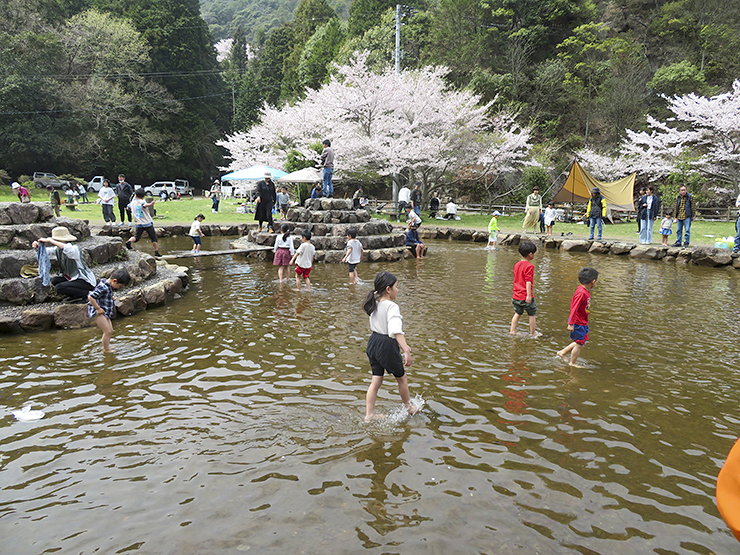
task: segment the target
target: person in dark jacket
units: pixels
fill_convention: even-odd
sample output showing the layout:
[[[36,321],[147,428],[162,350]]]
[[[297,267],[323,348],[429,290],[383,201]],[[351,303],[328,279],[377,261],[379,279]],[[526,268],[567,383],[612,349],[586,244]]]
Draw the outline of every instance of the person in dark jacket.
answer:
[[[125,218],[128,214],[129,225],[132,225],[132,214],[128,206],[133,196],[133,189],[131,185],[125,181],[125,174],[118,174],[118,183],[115,188],[115,192],[118,200],[118,207],[119,209],[121,222],[118,224],[121,226],[125,224]]]
[[[607,213],[607,204],[606,199],[602,196],[598,187],[594,187],[591,192],[592,196],[589,200],[587,207],[587,217],[589,218],[590,226],[590,233],[589,240],[593,240],[595,228],[598,224],[598,240],[602,240],[603,219]]]
[[[639,202],[638,213],[638,217],[641,221],[640,236],[640,244],[650,244],[652,238],[653,224],[660,211],[660,199],[654,193],[655,191],[653,186],[647,187],[647,194],[642,197]]]
[[[276,199],[276,191],[275,186],[272,180],[271,172],[267,171],[264,174],[264,179],[257,182],[255,202],[257,203],[254,219],[259,222],[259,231],[261,231],[263,222],[267,222],[270,234],[273,232],[273,221],[272,212]]]
[[[677,222],[677,232],[676,241],[672,246],[682,246],[682,238],[685,229],[685,236],[683,239],[683,246],[687,248],[690,244],[690,229],[694,211],[693,202],[693,196],[687,192],[687,186],[681,186],[679,190],[679,194],[677,198],[674,212]]]

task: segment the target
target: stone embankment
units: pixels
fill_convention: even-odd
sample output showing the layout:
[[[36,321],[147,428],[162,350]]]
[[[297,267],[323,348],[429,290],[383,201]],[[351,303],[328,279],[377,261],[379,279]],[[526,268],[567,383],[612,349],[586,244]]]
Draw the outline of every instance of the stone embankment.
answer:
[[[602,241],[573,239],[569,237],[548,237],[537,235],[517,233],[498,233],[498,244],[502,246],[516,246],[523,240],[533,241],[547,249],[558,250],[562,252],[587,252],[597,254],[626,255],[632,258],[691,264],[702,266],[719,267],[733,267],[740,270],[740,254],[724,249],[709,247],[664,247],[658,244],[643,245],[619,241]],[[460,240],[464,241],[487,242],[489,233],[481,231],[442,227],[422,226],[419,230],[419,234],[422,239]]]
[[[230,243],[232,249],[244,248],[251,244],[273,246],[281,225],[288,223],[295,248],[300,245],[301,232],[306,229],[311,230],[313,244],[316,249],[315,262],[340,263],[344,255],[347,242],[347,233],[350,228],[357,230],[357,239],[363,244],[363,261],[395,261],[414,256],[405,246],[405,236],[392,228],[392,224],[384,220],[372,220],[369,212],[365,210],[355,210],[351,199],[307,199],[303,207],[289,208],[284,221],[275,220],[275,233],[260,232],[252,229],[246,236]],[[269,251],[249,255],[271,261],[273,253]]]
[[[164,264],[146,253],[125,250],[122,238],[109,236],[92,236],[86,221],[62,217],[55,218],[48,203],[0,203],[0,333],[21,333],[55,328],[72,329],[93,325],[94,321],[87,317],[87,304],[65,304],[52,286],[44,286],[40,277],[20,277],[22,266],[37,264],[35,252],[30,245],[37,239],[51,236],[51,230],[59,225],[65,227],[77,238],[83,257],[98,279],[108,277],[116,268],[125,267],[133,279],[128,287],[116,293],[116,306],[118,314],[127,316],[137,312],[169,303],[186,289],[189,283],[188,268]],[[52,276],[57,269],[56,262],[52,260]]]

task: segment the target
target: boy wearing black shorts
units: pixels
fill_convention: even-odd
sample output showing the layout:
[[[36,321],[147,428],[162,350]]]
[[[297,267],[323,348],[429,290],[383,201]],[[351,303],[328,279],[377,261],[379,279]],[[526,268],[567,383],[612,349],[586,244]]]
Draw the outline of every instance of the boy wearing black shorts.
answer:
[[[149,212],[149,207],[154,205],[156,201],[152,199],[148,204],[144,199],[145,193],[143,189],[138,189],[135,193],[135,197],[128,206],[132,211],[135,228],[135,235],[126,242],[126,246],[129,250],[133,248],[132,244],[136,242],[140,239],[144,232],[148,234],[154,248],[154,257],[161,258],[158,248],[157,236],[155,231],[152,218]]]
[[[534,266],[531,261],[532,261],[537,250],[536,244],[526,241],[522,241],[519,246],[519,252],[523,259],[516,263],[513,270],[514,276],[512,302],[515,312],[511,322],[510,334],[515,336],[517,326],[521,315],[526,311],[529,317],[530,336],[536,337],[536,315],[537,307],[533,295],[533,286]]]

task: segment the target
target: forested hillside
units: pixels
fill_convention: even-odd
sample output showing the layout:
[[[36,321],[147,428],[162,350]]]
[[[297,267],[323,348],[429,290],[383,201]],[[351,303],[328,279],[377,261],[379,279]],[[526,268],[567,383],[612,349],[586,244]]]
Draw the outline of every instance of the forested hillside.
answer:
[[[250,129],[264,117],[264,105],[277,108],[301,101],[309,91],[322,88],[334,73],[334,63],[347,65],[358,51],[368,51],[367,64],[377,72],[394,65],[395,2],[387,0],[202,0],[174,0],[164,3],[153,0],[8,0],[0,5],[0,167],[13,175],[42,171],[86,175],[124,171],[135,181],[180,177],[203,183],[216,174],[226,152],[215,145],[227,134]],[[589,147],[604,154],[616,150],[629,131],[648,130],[648,114],[662,121],[672,115],[668,97],[693,93],[710,96],[729,91],[740,73],[740,2],[720,0],[421,0],[402,8],[401,70],[418,70],[427,66],[445,66],[444,78],[450,89],[476,93],[493,118],[498,113],[513,114],[518,125],[530,131],[540,167],[555,174],[580,148]],[[218,62],[213,44],[227,37],[232,42]],[[735,127],[719,138],[728,144],[738,144]]]

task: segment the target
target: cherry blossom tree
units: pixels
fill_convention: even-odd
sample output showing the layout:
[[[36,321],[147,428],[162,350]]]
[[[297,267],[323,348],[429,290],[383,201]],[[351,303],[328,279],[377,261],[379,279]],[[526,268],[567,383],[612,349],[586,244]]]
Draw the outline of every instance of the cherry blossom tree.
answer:
[[[711,97],[705,97],[693,93],[681,96],[664,97],[668,102],[667,108],[675,115],[662,122],[648,115],[647,122],[649,130],[640,132],[626,129],[627,136],[621,143],[618,155],[611,157],[585,149],[576,154],[590,165],[598,176],[614,176],[619,168],[622,174],[636,172],[652,179],[659,179],[675,172],[689,170],[723,183],[732,184],[737,191],[740,180],[740,79],[734,83],[731,91]]]
[[[246,132],[233,134],[220,143],[230,152],[233,161],[230,170],[258,163],[283,167],[289,152],[298,152],[307,159],[316,159],[316,153],[312,146],[326,137],[333,141],[337,155],[337,165],[342,174],[362,179],[402,175],[408,181],[420,181],[425,197],[437,187],[456,182],[462,172],[473,172],[477,178],[490,177],[511,170],[525,159],[531,149],[530,130],[517,125],[512,114],[507,112],[489,118],[493,103],[481,104],[479,96],[467,91],[449,90],[444,80],[447,69],[442,67],[428,67],[396,74],[390,69],[377,74],[366,67],[367,53],[359,53],[350,64],[335,67],[335,74],[320,90],[308,90],[303,100],[279,109],[264,106],[261,123]]]

